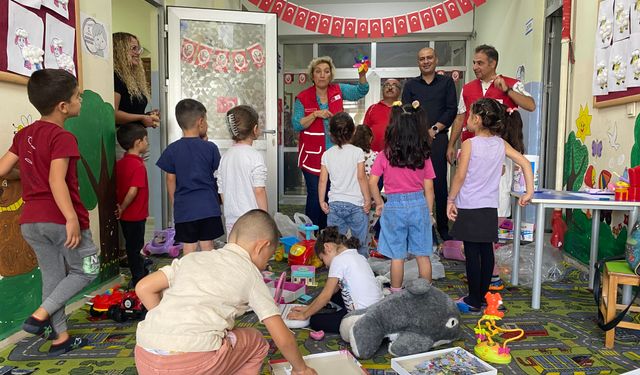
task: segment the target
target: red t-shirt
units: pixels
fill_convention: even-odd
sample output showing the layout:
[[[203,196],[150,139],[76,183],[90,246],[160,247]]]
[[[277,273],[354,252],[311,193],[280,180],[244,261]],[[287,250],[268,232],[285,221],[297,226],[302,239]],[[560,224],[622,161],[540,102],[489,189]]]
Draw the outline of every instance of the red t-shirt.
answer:
[[[371,106],[370,106],[365,115],[363,123],[371,128],[373,135],[373,141],[372,139],[371,149],[378,152],[383,151],[385,144],[385,140],[384,140],[386,129],[389,123],[391,107],[387,105],[382,101]]]
[[[138,187],[137,194],[131,203],[122,213],[120,219],[126,221],[138,221],[145,220],[148,216],[148,205],[149,195],[147,174],[143,159],[139,156],[125,153],[124,157],[116,162],[116,195],[118,204],[122,203],[130,187]]]
[[[74,209],[78,217],[80,229],[89,229],[89,219],[88,212],[81,202],[78,189],[77,162],[80,156],[77,140],[73,134],[58,125],[48,122],[39,120],[22,129],[15,135],[9,151],[19,157],[20,172],[23,192],[23,199],[25,203],[20,220],[20,224],[29,223],[53,223],[65,225],[66,219],[58,207],[53,197],[49,183],[51,160],[69,158],[68,170],[65,179]]]

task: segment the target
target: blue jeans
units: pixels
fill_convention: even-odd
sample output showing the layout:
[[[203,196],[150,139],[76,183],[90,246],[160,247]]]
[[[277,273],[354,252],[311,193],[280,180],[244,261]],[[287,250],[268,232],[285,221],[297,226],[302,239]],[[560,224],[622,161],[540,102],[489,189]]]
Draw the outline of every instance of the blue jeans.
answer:
[[[360,254],[368,258],[366,239],[368,226],[368,217],[365,213],[362,206],[357,206],[351,203],[338,201],[329,202],[329,212],[327,222],[328,226],[336,226],[341,234],[345,235],[350,228],[351,232],[351,235],[357,238],[360,242],[360,248],[357,249]]]
[[[319,176],[315,175],[303,170],[302,172],[305,180],[307,195],[306,200],[305,213],[311,220],[314,224],[318,225],[320,229],[324,229],[327,224],[327,217],[322,210],[319,203],[318,192]],[[327,197],[330,186],[328,182],[327,187]]]

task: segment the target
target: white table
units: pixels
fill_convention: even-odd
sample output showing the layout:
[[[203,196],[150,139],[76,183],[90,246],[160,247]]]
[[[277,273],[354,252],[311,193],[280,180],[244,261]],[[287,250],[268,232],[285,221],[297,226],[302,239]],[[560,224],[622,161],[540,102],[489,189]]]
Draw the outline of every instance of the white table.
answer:
[[[532,293],[532,309],[540,309],[542,260],[544,237],[545,213],[546,208],[559,209],[565,208],[574,209],[590,209],[592,213],[592,224],[589,269],[589,288],[593,288],[594,272],[594,266],[597,260],[600,219],[600,210],[630,211],[628,229],[632,228],[638,216],[640,202],[615,201],[613,195],[597,195],[575,192],[548,190],[542,190],[534,194],[530,203],[536,206],[534,269]],[[515,199],[514,222],[513,259],[511,281],[512,285],[518,285],[519,256],[522,208],[517,202],[522,193],[511,192],[511,194]],[[624,291],[623,299],[631,300],[631,287]]]

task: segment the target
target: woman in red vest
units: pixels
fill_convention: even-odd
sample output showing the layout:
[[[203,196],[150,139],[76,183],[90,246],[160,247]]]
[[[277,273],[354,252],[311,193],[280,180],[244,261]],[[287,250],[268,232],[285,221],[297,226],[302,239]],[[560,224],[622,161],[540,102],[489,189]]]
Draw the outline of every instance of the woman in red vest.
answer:
[[[317,225],[322,229],[326,226],[326,214],[321,210],[318,194],[318,185],[321,166],[321,157],[324,152],[333,145],[330,138],[328,129],[330,117],[334,114],[343,111],[343,99],[354,101],[361,99],[368,93],[369,85],[366,79],[366,70],[359,71],[359,83],[355,85],[341,83],[339,84],[332,83],[335,73],[335,67],[330,57],[324,56],[312,60],[308,68],[308,73],[313,82],[313,86],[300,92],[295,99],[292,122],[294,130],[299,133],[298,152],[298,166],[302,169],[307,191],[305,214]]]

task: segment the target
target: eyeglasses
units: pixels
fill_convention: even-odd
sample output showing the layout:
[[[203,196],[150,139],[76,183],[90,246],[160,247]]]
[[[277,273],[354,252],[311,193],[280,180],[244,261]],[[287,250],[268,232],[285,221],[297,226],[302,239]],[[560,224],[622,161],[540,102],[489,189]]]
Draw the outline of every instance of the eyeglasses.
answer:
[[[387,83],[383,84],[383,86],[384,88],[393,87],[400,89],[400,85],[393,83]]]
[[[144,48],[138,45],[132,45],[130,48],[132,52],[136,53],[137,54],[141,54],[143,52]]]

